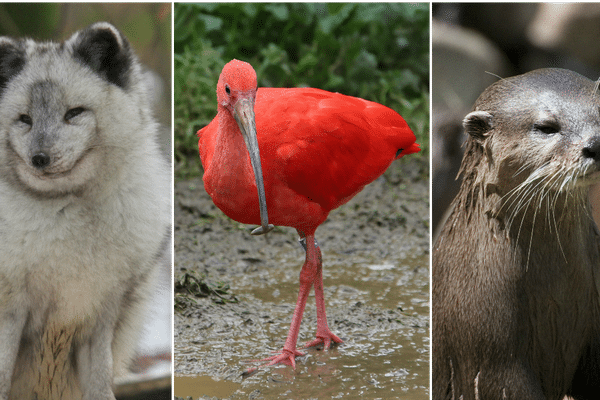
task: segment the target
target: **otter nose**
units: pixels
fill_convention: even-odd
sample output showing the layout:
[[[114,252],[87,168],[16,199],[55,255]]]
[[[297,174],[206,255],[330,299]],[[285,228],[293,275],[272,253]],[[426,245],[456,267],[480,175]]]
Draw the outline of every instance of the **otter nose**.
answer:
[[[592,158],[595,162],[600,162],[600,136],[595,136],[590,139],[586,145],[582,150],[582,154],[584,158]]]
[[[34,167],[38,169],[42,169],[48,166],[50,162],[50,158],[47,154],[43,152],[39,152],[33,156],[31,160]]]

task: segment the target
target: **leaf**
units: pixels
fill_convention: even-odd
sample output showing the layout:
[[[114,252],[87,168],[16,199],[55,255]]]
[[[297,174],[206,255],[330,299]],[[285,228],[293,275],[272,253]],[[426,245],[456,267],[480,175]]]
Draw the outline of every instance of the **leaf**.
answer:
[[[221,18],[209,15],[205,15],[201,14],[199,15],[198,16],[198,20],[199,19],[204,23],[205,29],[208,32],[217,30],[221,29],[222,25],[223,25],[223,21]]]
[[[267,4],[264,9],[272,13],[274,17],[281,21],[287,20],[289,16],[288,9],[286,5],[278,4]]]

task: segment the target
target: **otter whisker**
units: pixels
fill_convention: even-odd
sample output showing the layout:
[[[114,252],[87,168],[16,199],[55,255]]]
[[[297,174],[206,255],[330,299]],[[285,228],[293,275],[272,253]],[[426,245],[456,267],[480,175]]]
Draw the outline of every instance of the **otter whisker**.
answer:
[[[560,182],[560,177],[557,177],[558,173],[549,177],[546,181],[546,185],[541,192],[541,196],[538,209],[544,207],[543,201],[545,202],[546,216],[545,220],[546,222],[545,226],[547,226],[550,233],[553,225],[556,229],[559,246],[564,257],[564,252],[562,249],[562,245],[560,242],[560,238],[558,234],[558,224],[554,206],[558,199],[560,193],[555,190],[556,185]],[[537,209],[534,218],[534,224],[537,217]],[[530,252],[532,245],[530,241]],[[532,229],[532,236],[533,234],[533,227]]]
[[[518,243],[520,236],[527,215],[527,211],[529,207],[533,202],[533,200],[539,191],[538,187],[542,182],[540,181],[530,187],[522,187],[527,190],[518,199],[517,207],[515,207],[510,215],[509,220],[509,229],[512,225],[513,219],[517,216],[519,212],[523,210],[521,221],[517,234],[516,240]]]
[[[553,208],[552,211],[553,216],[552,220],[556,235],[560,251],[565,261],[568,262],[568,260],[561,242],[560,234],[558,224],[556,218],[556,212]]]
[[[531,253],[533,241],[533,237],[535,232],[535,224],[537,220],[537,216],[540,209],[542,208],[544,199],[548,205],[550,201],[550,191],[546,190],[539,190],[539,200],[538,205],[535,209],[534,214],[533,212],[533,217],[529,239],[529,245],[527,251],[527,260],[525,263],[525,270],[527,271],[529,268],[529,261],[531,257]]]
[[[526,185],[524,181],[523,183],[517,186],[507,193],[502,199],[503,203],[499,211],[501,211],[505,204],[507,207],[507,212],[515,201],[520,201],[522,196],[525,195],[527,190],[532,190],[533,185]]]
[[[532,167],[531,166],[529,163],[525,163],[513,174],[513,178],[515,178],[516,179],[520,174],[524,172],[528,169]]]
[[[479,371],[476,376],[474,380],[474,390],[475,400],[480,400],[479,389],[479,380],[481,372],[482,371]]]
[[[541,192],[544,185],[544,180],[539,180],[535,185],[531,185],[528,187],[526,187],[526,190],[522,192],[521,198],[519,200],[521,206],[514,208],[513,212],[515,215],[522,211],[522,205],[526,204],[529,205],[537,195],[538,196]]]
[[[529,268],[529,264],[531,253],[531,248],[533,240],[533,238],[535,230],[535,225],[537,217],[537,214],[541,206],[542,198],[543,200],[544,196],[540,196],[540,204],[535,208],[533,217],[532,224],[530,231],[530,236],[525,265],[526,272]],[[523,213],[523,219],[525,218],[526,214],[527,213]]]
[[[500,210],[505,206],[509,212],[515,203],[515,199],[519,199],[517,204],[521,204],[525,200],[522,198],[531,198],[536,195],[533,193],[540,190],[543,185],[548,190],[554,186],[549,184],[561,180],[557,177],[558,173],[551,174],[552,168],[551,163],[546,163],[532,172],[526,180],[507,193],[502,199],[503,203]],[[520,211],[521,207],[519,206],[514,208],[513,213]]]
[[[592,99],[599,94],[600,84],[600,77],[599,79],[595,81],[595,86],[594,84],[593,90],[591,95],[591,99]]]
[[[547,163],[537,169],[523,182],[511,190],[508,194],[503,197],[503,203],[501,207],[506,209],[508,230],[512,226],[514,219],[519,213],[523,213],[517,233],[517,242],[521,234],[529,206],[535,207],[530,235],[526,261],[526,269],[529,265],[532,246],[532,241],[536,222],[539,216],[539,208],[545,208],[545,220],[549,229],[554,227],[561,254],[566,259],[558,228],[559,224],[556,212],[556,205],[561,198],[567,198],[573,196],[573,192],[568,190],[573,184],[574,177],[578,173],[570,168],[553,169],[550,163]],[[568,200],[562,203],[567,204]]]
[[[533,195],[532,187],[527,190],[529,191],[523,191],[523,193],[519,193],[519,190],[514,192],[521,195],[513,197],[511,201],[507,207],[507,223],[509,230],[514,219],[518,214],[525,206],[529,204],[529,200]]]
[[[521,210],[524,204],[529,202],[531,198],[533,198],[539,186],[543,184],[543,176],[537,177],[535,172],[529,177],[533,179],[528,179],[507,193],[503,198],[503,203],[500,210],[506,205],[508,214],[513,216]],[[538,178],[538,182],[533,182]]]

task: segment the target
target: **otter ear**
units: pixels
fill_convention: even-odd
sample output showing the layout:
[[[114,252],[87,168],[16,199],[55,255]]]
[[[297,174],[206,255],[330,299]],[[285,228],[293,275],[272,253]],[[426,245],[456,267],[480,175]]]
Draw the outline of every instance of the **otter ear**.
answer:
[[[491,114],[487,112],[483,111],[473,111],[467,115],[463,121],[463,125],[466,131],[470,136],[479,141],[483,141],[487,135],[488,132],[493,128],[492,119],[493,118]]]
[[[19,44],[12,39],[7,37],[0,37],[0,96],[10,80],[22,70],[26,61],[25,52],[23,48],[18,45]]]
[[[94,24],[87,28],[77,32],[67,41],[67,45],[72,46],[74,57],[83,64],[87,66],[104,79],[113,84],[125,89],[128,85],[134,60],[134,56],[126,39],[113,25],[105,22],[100,22]]]

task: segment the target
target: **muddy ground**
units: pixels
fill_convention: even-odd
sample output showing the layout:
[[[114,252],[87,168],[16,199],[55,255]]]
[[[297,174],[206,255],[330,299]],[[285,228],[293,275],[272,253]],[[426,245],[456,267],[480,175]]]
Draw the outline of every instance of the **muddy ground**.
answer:
[[[306,356],[298,358],[296,370],[286,366],[263,368],[249,377],[242,376],[250,365],[246,361],[267,357],[284,345],[298,290],[298,275],[305,256],[293,228],[279,227],[265,237],[256,237],[249,234],[252,227],[232,221],[216,208],[204,190],[201,179],[175,182],[175,280],[180,280],[187,273],[199,279],[204,287],[203,297],[194,296],[183,288],[176,296],[175,325],[175,395],[183,398],[240,399],[380,398],[429,399],[429,218],[428,167],[426,159],[407,158],[393,163],[385,174],[367,187],[347,204],[334,211],[315,233],[322,250],[325,294],[330,329],[345,342],[327,351],[317,348],[306,349]],[[299,345],[315,337],[316,317],[313,294],[308,300],[300,333]]]

